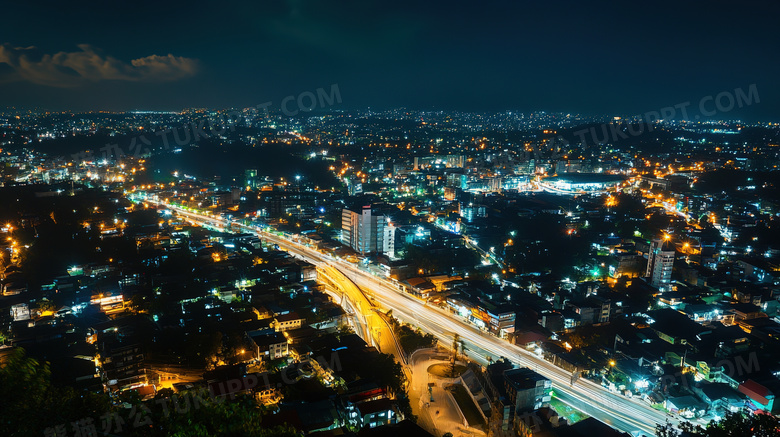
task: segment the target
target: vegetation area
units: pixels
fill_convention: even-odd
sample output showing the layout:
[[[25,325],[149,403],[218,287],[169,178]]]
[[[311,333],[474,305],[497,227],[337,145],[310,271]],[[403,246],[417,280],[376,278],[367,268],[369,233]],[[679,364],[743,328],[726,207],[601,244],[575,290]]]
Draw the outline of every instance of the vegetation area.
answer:
[[[419,328],[415,328],[408,324],[401,324],[397,319],[390,317],[390,322],[394,332],[398,339],[400,344],[407,356],[419,349],[429,348],[433,347],[437,344],[437,340],[433,334],[422,332]]]
[[[413,265],[425,275],[436,274],[448,274],[454,270],[472,270],[474,266],[479,264],[480,259],[478,254],[472,250],[465,248],[441,248],[421,247],[411,244],[407,244],[399,253],[406,261]]]
[[[23,349],[15,349],[0,366],[0,428],[5,436],[23,436],[44,435],[49,430],[64,426],[67,434],[72,435],[73,427],[79,427],[81,435],[96,435],[104,430],[104,425],[110,426],[112,434],[131,437],[152,436],[202,437],[216,435],[243,437],[297,436],[291,428],[263,428],[262,423],[263,410],[250,398],[241,398],[229,401],[217,401],[206,396],[199,396],[204,401],[197,404],[188,402],[186,407],[164,402],[153,402],[142,404],[136,399],[128,399],[132,408],[114,407],[108,395],[101,393],[78,392],[68,387],[60,387],[52,384],[49,365],[26,356]],[[173,394],[169,390],[157,394],[163,396]],[[114,421],[111,426],[103,422]]]
[[[283,177],[291,180],[297,175],[305,176],[307,182],[322,187],[339,187],[341,183],[328,169],[328,165],[323,161],[306,159],[301,156],[309,150],[305,147],[283,144],[265,144],[261,147],[254,147],[246,144],[239,140],[226,144],[217,144],[209,139],[199,143],[200,147],[184,148],[181,153],[156,155],[149,159],[149,168],[160,172],[150,171],[142,174],[156,182],[168,182],[172,173],[176,170],[203,177],[221,176],[224,181],[239,175],[244,175],[245,170],[250,169],[258,170],[258,174],[276,177]],[[138,176],[136,182],[144,183]],[[238,155],[242,159],[235,159]]]
[[[127,220],[120,225],[124,227],[154,225],[158,223],[156,212],[139,210],[132,213],[123,213],[124,209],[130,203],[114,194],[75,186],[75,188],[84,191],[75,196],[36,197],[36,186],[5,188],[0,194],[0,203],[7,205],[14,204],[15,208],[3,208],[0,212],[0,222],[18,224],[9,236],[20,248],[18,273],[15,267],[5,272],[19,276],[15,280],[23,280],[30,291],[37,291],[43,280],[61,275],[71,266],[91,262],[103,263],[110,259],[121,259],[131,265],[139,261],[135,243],[132,239],[123,237],[101,239],[101,223],[112,227],[116,223],[102,218],[118,215]],[[71,190],[69,185],[60,189]]]
[[[149,436],[154,437],[172,436],[177,437],[202,437],[220,435],[247,437],[269,437],[273,436],[286,437],[298,436],[298,431],[288,426],[264,427],[262,423],[264,411],[252,398],[242,397],[232,400],[216,400],[201,396],[206,402],[197,404],[197,409],[194,404],[176,409],[177,405],[169,402],[165,407],[162,402],[154,402],[147,404],[149,408],[147,415],[141,426],[135,426],[123,435],[131,437]],[[189,395],[185,394],[178,397],[186,399]]]
[[[566,418],[568,424],[573,424],[585,419],[589,417],[583,413],[571,407],[557,399],[553,396],[550,402],[551,407],[558,413],[560,417]]]
[[[515,233],[510,244],[506,241],[498,241],[494,243],[497,247],[503,247],[503,255],[506,263],[519,273],[550,271],[553,275],[577,277],[578,272],[572,268],[585,262],[590,252],[589,240],[580,236],[567,233],[566,221],[564,217],[557,215],[541,214],[535,217],[523,218],[514,218],[503,223],[505,231],[501,235],[511,235],[510,231]]]
[[[26,357],[24,350],[18,349],[10,354],[0,366],[0,427],[13,436],[42,435],[45,428],[82,419],[85,415],[97,418],[109,411],[111,406],[107,396],[89,393],[79,394],[71,388],[52,386],[51,381],[51,372],[48,364]]]
[[[765,414],[755,414],[749,415],[741,413],[727,413],[725,417],[718,422],[712,421],[705,427],[694,425],[689,422],[682,422],[678,429],[669,423],[656,425],[656,437],[663,437],[699,436],[704,437],[743,437],[747,436],[760,437],[775,437],[780,435],[780,421],[771,415]]]

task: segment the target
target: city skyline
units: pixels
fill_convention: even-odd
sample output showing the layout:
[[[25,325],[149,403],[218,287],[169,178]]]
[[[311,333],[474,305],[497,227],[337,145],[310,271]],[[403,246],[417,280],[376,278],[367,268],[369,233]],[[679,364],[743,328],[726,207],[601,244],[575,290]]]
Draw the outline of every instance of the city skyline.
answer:
[[[752,121],[780,119],[779,90],[771,72],[778,69],[776,57],[766,56],[777,43],[768,20],[777,13],[777,3],[756,1],[735,9],[728,2],[642,5],[621,3],[602,8],[564,3],[498,3],[485,8],[465,3],[448,3],[448,7],[399,3],[391,7],[364,3],[318,4],[301,0],[253,5],[225,4],[210,14],[204,4],[144,4],[122,7],[76,5],[22,24],[13,17],[32,13],[28,4],[16,4],[4,19],[0,42],[0,88],[6,105],[61,110],[177,110],[188,107],[248,107],[336,83],[342,88],[344,109],[409,107],[415,109],[575,112],[588,115],[641,113],[756,83],[767,103],[735,111],[734,116]]]
[[[149,437],[190,436],[273,437],[776,437],[780,432],[780,91],[777,25],[780,1],[617,2],[532,1],[438,2],[339,0],[69,2],[55,5],[34,1],[6,4],[0,23],[0,431],[10,437]]]

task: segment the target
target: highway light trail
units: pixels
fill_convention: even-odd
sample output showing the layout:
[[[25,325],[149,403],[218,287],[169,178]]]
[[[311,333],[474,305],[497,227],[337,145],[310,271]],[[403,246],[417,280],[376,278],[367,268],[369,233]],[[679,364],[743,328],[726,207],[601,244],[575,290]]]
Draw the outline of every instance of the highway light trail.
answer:
[[[337,260],[304,245],[261,230],[257,227],[234,223],[242,232],[256,234],[294,255],[321,268],[337,270],[353,284],[342,284],[344,290],[357,285],[382,308],[389,309],[403,322],[411,323],[434,335],[445,344],[451,341],[454,333],[458,333],[472,352],[482,352],[473,354],[469,357],[484,364],[488,355],[492,357],[506,357],[516,364],[532,368],[552,381],[554,391],[562,393],[568,404],[616,428],[636,436],[644,435],[651,436],[655,434],[655,425],[671,418],[641,401],[610,392],[602,386],[583,378],[571,385],[571,373],[560,368],[532,353],[487,333],[483,332],[441,309],[424,303],[420,300],[396,289],[386,281],[361,270],[348,262]],[[201,214],[155,200],[145,199],[161,207],[170,208],[188,220],[200,225],[206,224],[227,229],[230,224],[227,220]],[[363,313],[367,319],[379,316]],[[359,306],[355,310],[372,312]],[[359,290],[353,290],[352,295],[357,295]]]

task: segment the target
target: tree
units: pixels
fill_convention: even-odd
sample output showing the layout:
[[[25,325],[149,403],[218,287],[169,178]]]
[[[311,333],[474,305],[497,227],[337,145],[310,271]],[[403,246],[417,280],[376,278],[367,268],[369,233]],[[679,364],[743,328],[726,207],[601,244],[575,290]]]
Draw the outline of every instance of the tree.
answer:
[[[608,337],[605,336],[604,328],[587,325],[589,326],[582,326],[577,328],[572,332],[566,335],[565,339],[571,344],[573,348],[578,349],[587,348],[585,347],[600,345],[609,345]]]
[[[456,375],[456,362],[458,357],[458,353],[459,349],[463,347],[459,334],[455,333],[453,337],[452,350],[453,348],[453,354],[450,361],[450,374],[453,379]]]
[[[109,411],[110,403],[106,395],[86,392],[78,393],[69,387],[56,387],[51,384],[49,365],[28,357],[23,349],[19,348],[11,353],[6,361],[0,365],[0,427],[11,436],[42,435],[45,429],[62,424],[69,424],[87,417],[97,418]]]
[[[175,392],[174,392],[172,388],[161,388],[163,389],[158,390],[154,397],[156,399],[166,398],[174,395]]]
[[[711,421],[702,435],[709,437],[733,437],[750,435],[756,437],[767,437],[780,435],[780,422],[775,417],[768,414],[757,414],[727,413],[725,417],[718,422]]]
[[[100,430],[102,418],[117,416],[116,421],[125,425],[121,431],[113,430],[126,437],[161,437],[165,436],[188,437],[228,436],[243,437],[293,437],[298,433],[290,427],[267,427],[261,422],[265,411],[250,397],[240,397],[234,401],[214,398],[204,391],[197,393],[180,393],[177,399],[179,403],[163,402],[164,397],[174,395],[171,389],[162,389],[154,402],[141,403],[136,391],[127,401],[136,407],[129,411],[112,409],[109,397],[102,393],[78,392],[68,387],[58,387],[51,384],[49,365],[26,356],[25,351],[19,348],[10,353],[7,360],[0,365],[0,428],[6,436],[17,437],[49,434],[59,425],[64,425],[69,431],[73,423],[89,421]],[[136,412],[148,414],[148,422],[133,416]],[[201,401],[196,405],[195,396]]]
[[[42,313],[49,312],[53,312],[57,310],[57,306],[51,301],[47,299],[43,299],[37,303],[37,309]]]
[[[208,329],[203,332],[193,332],[185,337],[183,349],[190,366],[195,367],[209,367],[214,365],[218,359],[218,355],[221,350],[223,336],[221,332],[208,332]]]
[[[296,436],[297,432],[292,427],[267,427],[261,422],[265,411],[249,397],[241,397],[235,400],[217,400],[198,392],[179,394],[177,404],[168,403],[165,407],[162,401],[145,404],[150,409],[152,426],[133,427],[127,435],[131,437],[165,437],[169,436],[184,437],[231,436],[240,437],[269,437],[273,436],[288,437]],[[200,400],[196,405],[194,398]]]
[[[773,416],[766,414],[745,414],[740,412],[734,413],[728,412],[724,418],[719,421],[712,421],[705,427],[694,425],[689,422],[681,422],[677,429],[670,423],[656,425],[656,437],[679,437],[687,433],[691,435],[705,437],[741,437],[745,436],[760,437],[768,437],[780,435],[780,422]]]
[[[235,364],[244,360],[246,357],[245,353],[248,346],[240,334],[234,332],[223,335],[221,347],[219,354],[217,355],[220,360],[228,364]]]
[[[355,334],[355,332],[353,328],[347,323],[344,323],[339,326],[338,333],[339,336],[343,336],[348,335]]]
[[[133,311],[137,313],[150,311],[149,310],[151,306],[150,301],[145,295],[140,293],[136,293],[128,300],[127,306]]]
[[[422,332],[419,328],[415,329],[407,324],[400,324],[393,318],[392,327],[404,351],[408,354],[410,354],[419,349],[432,347],[436,345],[437,341],[434,335]]]

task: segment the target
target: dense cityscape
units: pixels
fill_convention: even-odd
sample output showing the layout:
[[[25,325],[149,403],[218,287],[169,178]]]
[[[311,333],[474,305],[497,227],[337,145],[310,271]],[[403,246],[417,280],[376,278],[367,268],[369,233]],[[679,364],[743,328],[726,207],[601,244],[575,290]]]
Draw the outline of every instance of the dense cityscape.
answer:
[[[465,38],[450,28],[463,14],[403,5],[405,16],[429,17],[430,32],[414,21],[380,19],[376,4],[353,9],[292,2],[269,10],[262,39],[215,15],[212,31],[184,27],[122,7],[65,13],[64,21],[41,14],[41,40],[14,26],[13,44],[0,41],[0,351],[0,433],[5,436],[224,436],[589,437],[780,436],[780,126],[776,82],[748,68],[714,73],[704,87],[668,94],[648,81],[627,87],[643,105],[629,106],[598,77],[581,74],[593,94],[533,97],[507,105],[504,97],[518,96],[500,74],[442,98],[442,91],[473,81],[474,71],[446,73],[448,62],[500,59],[490,41],[514,49],[513,9],[471,12],[479,34]],[[278,61],[257,72],[275,80],[261,96],[243,63],[215,54],[198,32],[214,35],[215,46],[233,36],[260,41]],[[99,18],[123,9],[122,30],[148,21],[162,37],[105,37],[116,58],[82,42],[106,31]],[[369,86],[347,73],[357,58],[371,66],[385,58],[419,66],[419,82],[409,73],[409,88],[398,87],[396,66],[375,69]],[[80,53],[49,50],[60,21],[82,23],[74,32]],[[524,81],[570,89],[548,65],[557,55],[536,54],[544,74],[523,72]],[[122,50],[136,44],[167,48],[175,53],[133,59]],[[300,47],[334,52],[314,72],[297,64],[310,53]],[[689,65],[670,54],[656,60],[698,68],[703,54],[693,51]],[[445,40],[421,58],[406,46]],[[249,6],[236,6],[236,23],[257,12]],[[529,109],[566,107],[567,97],[577,112]],[[746,46],[756,40],[747,29],[738,40]],[[632,32],[610,21],[609,27],[627,37]],[[444,63],[428,71],[427,55]],[[596,33],[583,40],[606,47]],[[210,88],[213,76],[229,86]],[[562,41],[576,45],[571,28]],[[383,30],[362,28],[361,18]],[[539,47],[559,47],[552,37]]]

